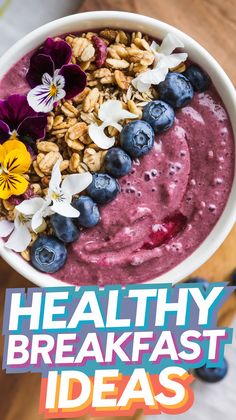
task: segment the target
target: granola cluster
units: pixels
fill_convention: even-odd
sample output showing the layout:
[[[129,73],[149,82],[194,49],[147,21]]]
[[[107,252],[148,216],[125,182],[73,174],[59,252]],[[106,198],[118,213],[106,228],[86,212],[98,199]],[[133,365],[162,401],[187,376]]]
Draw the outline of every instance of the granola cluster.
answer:
[[[88,134],[88,125],[95,122],[99,124],[98,111],[102,103],[109,99],[116,99],[121,101],[124,108],[137,115],[137,119],[142,117],[142,109],[149,101],[158,97],[155,89],[151,88],[146,92],[142,94],[134,89],[131,82],[138,73],[146,71],[153,63],[154,55],[150,48],[150,42],[147,36],[143,36],[140,32],[130,34],[126,32],[109,29],[100,31],[99,36],[107,46],[107,57],[102,67],[98,69],[95,63],[96,53],[91,39],[95,34],[91,32],[85,33],[80,36],[70,35],[65,39],[72,49],[72,62],[80,65],[87,75],[87,86],[83,92],[71,100],[62,100],[48,117],[47,134],[44,141],[38,141],[37,146],[38,153],[29,176],[36,194],[46,195],[52,169],[58,159],[62,157],[61,170],[63,175],[74,173],[82,173],[87,171],[96,172],[102,170],[104,159],[106,152],[93,143]],[[108,127],[108,135],[113,136],[119,134],[114,127]]]

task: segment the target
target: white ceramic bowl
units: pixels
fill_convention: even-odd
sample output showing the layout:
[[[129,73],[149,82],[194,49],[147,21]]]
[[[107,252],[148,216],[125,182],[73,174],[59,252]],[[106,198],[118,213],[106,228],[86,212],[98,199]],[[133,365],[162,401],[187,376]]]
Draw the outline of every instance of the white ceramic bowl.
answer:
[[[169,32],[175,33],[183,41],[185,48],[190,58],[208,72],[222,99],[226,107],[230,117],[236,140],[236,97],[234,88],[228,77],[220,66],[210,54],[200,45],[186,34],[167,24],[151,18],[140,15],[123,12],[108,11],[96,12],[98,11],[69,16],[52,22],[37,29],[29,34],[10,48],[0,60],[0,79],[21,58],[26,54],[43,43],[48,36],[54,36],[70,32],[83,31],[99,28],[111,27],[146,33],[153,37],[161,39]],[[219,220],[212,231],[203,243],[196,249],[194,253],[170,271],[149,282],[150,283],[170,282],[175,283],[181,280],[190,274],[206,261],[217,249],[224,240],[232,228],[236,218],[236,177],[235,175],[232,191],[230,195],[224,211]],[[5,248],[2,241],[0,241],[0,253],[4,260],[23,276],[41,287],[58,286],[62,286],[66,284],[48,275],[43,274],[37,271],[19,256]]]

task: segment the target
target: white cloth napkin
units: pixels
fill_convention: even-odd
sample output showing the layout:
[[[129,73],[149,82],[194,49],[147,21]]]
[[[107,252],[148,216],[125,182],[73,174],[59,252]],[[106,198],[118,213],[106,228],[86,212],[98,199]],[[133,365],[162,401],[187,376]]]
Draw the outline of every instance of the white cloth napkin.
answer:
[[[78,10],[82,0],[0,0],[0,31],[1,35],[0,42],[0,55],[9,48],[9,47],[26,34],[45,23],[67,15],[75,13]]]

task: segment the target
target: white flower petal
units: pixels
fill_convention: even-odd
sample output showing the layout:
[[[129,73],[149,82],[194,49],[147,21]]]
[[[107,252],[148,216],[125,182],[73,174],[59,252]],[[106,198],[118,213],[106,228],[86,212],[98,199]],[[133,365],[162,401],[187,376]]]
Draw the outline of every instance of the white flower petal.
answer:
[[[17,228],[16,227],[8,240],[5,244],[6,247],[17,252],[22,252],[27,248],[31,241],[31,235],[26,225],[21,223]]]
[[[89,128],[88,132],[91,139],[98,147],[105,150],[111,148],[115,143],[115,137],[111,137],[111,138],[106,135],[104,131],[104,125],[99,126],[96,124],[91,124],[89,127]]]
[[[10,235],[14,228],[14,223],[10,222],[6,220],[2,220],[1,222],[0,220],[0,237],[3,238],[8,237]]]
[[[42,225],[44,221],[44,217],[46,217],[50,215],[51,213],[49,206],[51,203],[51,201],[43,200],[41,208],[33,215],[31,222],[32,231],[37,232]]]
[[[40,229],[44,222],[44,218],[41,212],[37,212],[33,217],[32,220],[31,225],[33,232],[38,233]]]
[[[65,86],[65,78],[61,75],[60,75],[56,72],[54,73],[54,77],[53,81],[56,86],[59,90],[64,88]]]
[[[180,39],[175,35],[172,33],[168,33],[163,40],[158,50],[158,53],[169,55],[177,48],[183,48],[184,46],[184,45]]]
[[[43,212],[39,211],[32,217],[31,226],[33,231],[36,232],[37,232],[37,231],[43,223],[44,219],[43,216]]]
[[[102,104],[99,110],[98,116],[101,121],[104,121],[119,122],[120,120],[127,119],[137,118],[137,115],[134,114],[127,111],[122,108],[122,104],[121,101],[115,100],[109,100]]]
[[[60,88],[61,89],[58,89],[57,93],[54,97],[54,103],[58,102],[59,101],[65,97],[66,95],[66,93],[64,89]]]
[[[43,198],[39,197],[35,197],[27,200],[24,200],[21,204],[17,205],[16,208],[18,211],[24,215],[32,215],[36,213],[39,209],[41,209],[45,201]]]
[[[35,87],[34,89],[30,90],[27,96],[28,103],[33,110],[37,112],[40,112],[47,113],[53,110],[53,106],[55,101],[54,97],[50,95],[50,86],[47,86],[42,84]]]
[[[46,86],[50,89],[51,85],[52,85],[53,79],[51,75],[47,73],[44,73],[42,77],[42,84]]]
[[[51,207],[52,211],[65,217],[77,218],[80,214],[80,212],[73,207],[66,201],[54,201],[52,206]]]
[[[23,224],[27,226],[28,228],[29,222],[25,217],[25,216],[18,212],[16,212],[16,216],[14,222],[15,229],[17,229]]]
[[[57,191],[60,187],[60,186],[62,179],[60,168],[60,167],[62,160],[63,159],[58,159],[54,166],[52,170],[51,179],[49,183],[49,189],[52,191]]]
[[[81,192],[85,190],[91,183],[93,179],[92,175],[89,171],[85,173],[79,174],[74,174],[66,176],[62,183],[61,187],[62,191],[71,196],[72,196]]]

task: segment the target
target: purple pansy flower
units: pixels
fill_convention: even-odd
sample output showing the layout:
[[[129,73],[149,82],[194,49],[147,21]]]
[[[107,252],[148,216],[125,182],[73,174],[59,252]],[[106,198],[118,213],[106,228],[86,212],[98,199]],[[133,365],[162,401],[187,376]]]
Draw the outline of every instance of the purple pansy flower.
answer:
[[[28,94],[27,98],[30,106],[36,111],[46,113],[52,111],[54,104],[63,98],[70,99],[83,91],[86,85],[86,75],[78,65],[72,64],[67,64],[71,61],[72,51],[68,43],[62,40],[55,40],[51,38],[48,38],[43,45],[35,52],[31,58],[29,70],[26,76],[28,82],[32,89]]]
[[[35,142],[37,139],[41,139],[45,137],[46,128],[47,122],[47,116],[38,113],[33,110],[29,105],[26,96],[22,95],[15,94],[10,96],[5,100],[0,100],[0,144],[7,140],[12,136],[18,137],[20,141],[31,143]]]

